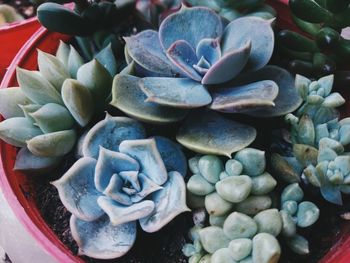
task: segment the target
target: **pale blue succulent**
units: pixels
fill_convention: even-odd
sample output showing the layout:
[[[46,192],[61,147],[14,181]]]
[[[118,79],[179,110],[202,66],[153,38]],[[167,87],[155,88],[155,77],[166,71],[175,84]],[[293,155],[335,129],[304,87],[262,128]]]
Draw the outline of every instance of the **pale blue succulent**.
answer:
[[[126,38],[125,56],[129,66],[114,78],[111,104],[129,115],[146,122],[164,124],[181,121],[186,117],[189,109],[205,107],[219,112],[240,113],[262,117],[267,117],[284,115],[296,109],[302,101],[294,86],[294,79],[290,73],[276,66],[266,66],[273,52],[274,44],[274,34],[269,21],[256,17],[243,17],[226,24],[221,17],[212,10],[202,7],[188,8],[184,6],[177,12],[170,15],[162,21],[159,31],[147,30]],[[256,133],[254,128],[228,120],[212,112],[203,111],[190,114],[178,132],[177,140],[190,149],[205,154],[219,154],[228,156],[250,144],[255,139]],[[229,131],[233,129],[238,130],[234,134]]]
[[[189,210],[186,205],[186,189],[183,177],[186,173],[186,160],[179,146],[168,139],[161,137],[145,139],[145,132],[141,124],[131,119],[124,117],[112,117],[107,115],[105,119],[97,123],[85,136],[81,149],[83,156],[58,180],[52,183],[58,190],[61,201],[72,214],[70,224],[72,235],[79,247],[80,253],[94,258],[105,259],[117,258],[128,252],[135,242],[136,236],[136,224],[139,220],[142,230],[152,233],[159,230],[179,214]]]

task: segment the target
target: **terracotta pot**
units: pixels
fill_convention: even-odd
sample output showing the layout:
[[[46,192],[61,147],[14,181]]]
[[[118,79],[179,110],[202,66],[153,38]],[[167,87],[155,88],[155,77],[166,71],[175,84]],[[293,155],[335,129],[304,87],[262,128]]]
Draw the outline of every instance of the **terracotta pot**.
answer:
[[[9,204],[20,221],[28,231],[49,254],[56,258],[58,262],[71,263],[83,262],[83,260],[73,255],[72,253],[58,238],[43,219],[38,208],[35,203],[35,199],[32,182],[30,177],[12,170],[16,155],[16,148],[0,141],[0,153],[1,157],[0,168],[0,186]],[[21,49],[11,64],[1,84],[1,88],[6,88],[10,86],[17,86],[15,70],[17,66],[29,69],[36,69],[37,65],[37,53],[36,49],[40,49],[46,52],[54,53],[58,46],[60,39],[64,40],[68,40],[69,36],[49,32],[42,28],[37,31]],[[350,224],[344,226],[343,231],[334,239],[338,240],[325,257],[320,261],[323,263],[346,263],[350,262]],[[292,28],[294,27],[290,19],[280,16],[288,14],[285,3],[281,1],[271,1],[273,5],[279,12],[279,22],[280,26]]]
[[[23,21],[11,23],[0,27],[0,49],[3,52],[0,52],[0,79],[5,75],[6,69],[10,64],[14,57],[30,37],[40,28],[40,24],[35,16],[34,18],[27,19]]]

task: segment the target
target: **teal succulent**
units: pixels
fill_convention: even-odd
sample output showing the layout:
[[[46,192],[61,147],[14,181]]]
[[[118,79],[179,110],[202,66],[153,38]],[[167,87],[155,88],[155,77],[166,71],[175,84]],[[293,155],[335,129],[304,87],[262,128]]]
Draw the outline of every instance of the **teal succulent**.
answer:
[[[234,20],[224,27],[221,17],[211,10],[203,7],[188,8],[183,6],[179,11],[169,16],[161,23],[159,31],[147,30],[133,36],[125,38],[126,43],[125,54],[129,66],[115,77],[113,85],[113,99],[111,104],[131,116],[146,122],[165,124],[179,121],[185,118],[189,109],[200,108],[206,106],[212,110],[231,113],[243,113],[254,116],[267,117],[283,115],[296,109],[302,102],[294,86],[294,78],[286,71],[276,66],[266,66],[273,52],[274,35],[270,22],[256,17],[246,17]],[[178,134],[177,139],[180,143],[193,150],[206,154],[220,154],[229,156],[234,152],[247,146],[255,139],[256,133],[254,128],[225,119],[214,113],[197,113],[189,115]],[[232,134],[231,129],[235,129],[240,132]]]
[[[183,177],[186,173],[186,160],[179,146],[168,139],[161,137],[145,138],[145,132],[141,124],[131,119],[124,117],[112,117],[107,114],[106,118],[98,123],[90,129],[84,139],[82,146],[82,157],[58,180],[52,183],[58,190],[62,202],[72,214],[70,225],[73,237],[79,245],[80,253],[94,258],[105,259],[117,258],[128,252],[135,242],[136,236],[136,226],[138,221],[144,231],[151,233],[159,230],[176,216],[181,213],[189,210],[186,205],[186,190]]]
[[[103,65],[115,64],[114,55],[109,46],[99,54],[104,54],[86,64],[75,48],[62,42],[61,43],[55,56],[39,51],[38,56],[39,71],[33,71],[17,68],[17,79],[20,86],[0,90],[0,113],[6,119],[0,123],[0,138],[11,145],[22,148],[17,156],[15,170],[38,173],[45,172],[58,164],[64,155],[72,151],[77,140],[79,130],[87,126],[96,115],[105,109],[110,92],[112,77],[108,71]],[[108,54],[108,62],[103,58]]]

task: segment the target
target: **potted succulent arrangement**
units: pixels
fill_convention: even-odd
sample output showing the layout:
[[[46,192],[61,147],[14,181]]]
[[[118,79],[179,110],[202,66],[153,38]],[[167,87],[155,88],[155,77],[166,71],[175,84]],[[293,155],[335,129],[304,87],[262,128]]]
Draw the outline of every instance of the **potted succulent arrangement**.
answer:
[[[329,54],[313,50],[313,71],[295,72],[283,62],[290,59],[284,52],[294,55],[305,54],[304,50],[290,50],[284,37],[294,40],[297,48],[308,47],[295,40],[306,39],[292,31],[280,31],[287,20],[279,24],[278,14],[288,11],[288,5],[269,1],[271,5],[258,1],[104,1],[100,2],[76,1],[74,10],[55,3],[43,3],[38,10],[39,21],[48,29],[40,29],[17,55],[4,78],[0,92],[0,112],[4,119],[0,123],[1,175],[0,184],[5,196],[21,221],[46,250],[60,262],[99,262],[106,259],[115,262],[248,262],[259,263],[290,262],[346,262],[347,253],[341,249],[349,244],[349,225],[342,223],[339,214],[347,218],[345,201],[349,193],[350,159],[347,149],[350,139],[350,123],[347,117],[347,96],[332,89],[335,78],[324,58]],[[348,12],[350,3],[334,6],[328,1],[294,1],[290,3],[298,25],[312,22],[300,10],[307,6],[315,10],[315,16],[327,13],[331,29],[337,32],[346,21],[343,9]],[[324,28],[318,25],[317,43],[325,42],[330,34],[322,34]],[[334,65],[341,67],[344,62],[335,60]],[[339,88],[342,84],[337,74],[336,79]]]

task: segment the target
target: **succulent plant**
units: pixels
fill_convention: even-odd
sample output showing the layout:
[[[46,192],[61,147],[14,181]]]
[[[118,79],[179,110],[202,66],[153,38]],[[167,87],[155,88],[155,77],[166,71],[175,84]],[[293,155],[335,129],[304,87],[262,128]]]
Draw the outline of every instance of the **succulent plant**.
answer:
[[[192,175],[187,183],[187,188],[189,192],[188,198],[189,206],[196,208],[196,200],[200,199],[204,200],[198,205],[205,207],[210,217],[210,221],[215,225],[220,225],[221,220],[227,217],[230,212],[235,211],[250,215],[254,215],[261,211],[271,208],[272,200],[268,194],[274,189],[277,184],[276,180],[268,173],[265,170],[265,152],[251,148],[246,148],[238,151],[233,159],[229,159],[224,165],[219,157],[212,155],[197,156],[189,160],[189,166],[194,175]]]
[[[115,77],[113,84],[113,98],[111,104],[131,116],[146,122],[165,124],[179,121],[185,118],[189,109],[198,108],[206,106],[212,110],[233,113],[244,113],[255,116],[266,117],[283,115],[296,109],[301,104],[301,99],[295,90],[293,77],[286,70],[273,66],[265,66],[269,60],[273,51],[274,36],[270,21],[255,17],[247,17],[236,19],[223,28],[222,18],[212,10],[202,7],[187,8],[183,6],[179,11],[169,16],[161,23],[159,31],[147,30],[133,36],[125,38],[126,44],[125,54],[129,66]],[[231,121],[211,112],[196,112],[189,115],[179,131],[177,140],[190,149],[206,154],[220,154],[228,156],[250,144],[255,139],[256,133],[254,128]],[[235,128],[237,133],[231,133]]]
[[[304,182],[320,188],[322,196],[328,201],[340,205],[342,204],[342,200],[341,193],[349,193],[347,164],[350,160],[347,156],[346,147],[350,142],[350,123],[349,118],[339,120],[339,113],[335,108],[342,105],[345,101],[343,97],[338,93],[331,93],[333,82],[333,75],[321,78],[317,81],[312,81],[302,76],[297,76],[296,80],[296,84],[304,101],[301,107],[295,114],[288,114],[286,117],[287,122],[291,124],[291,128],[292,156],[282,156],[275,153],[272,157],[272,166],[279,175],[289,182],[299,182],[301,174]]]
[[[157,137],[145,139],[145,132],[141,124],[129,118],[123,117],[112,117],[107,114],[106,118],[98,123],[90,129],[84,139],[82,146],[83,157],[78,160],[61,178],[52,183],[58,190],[62,202],[72,214],[70,225],[73,237],[77,242],[81,253],[95,258],[108,259],[120,257],[129,251],[136,238],[136,224],[139,220],[142,230],[151,233],[157,231],[179,214],[189,210],[186,205],[185,185],[183,177],[186,173],[186,160],[179,146],[168,139],[161,137]]]
[[[15,170],[38,173],[45,172],[59,163],[63,156],[69,153],[75,145],[80,128],[86,127],[97,113],[101,113],[106,107],[112,82],[112,76],[104,66],[111,68],[116,66],[110,46],[103,50],[92,61],[85,63],[74,47],[61,42],[55,57],[39,50],[38,58],[39,71],[33,71],[17,68],[17,79],[20,86],[0,90],[0,113],[6,119],[0,123],[0,138],[11,145],[22,148],[16,158]]]
[[[24,19],[21,15],[17,13],[15,9],[9,5],[4,4],[0,4],[0,26],[7,23],[10,23],[23,20]]]
[[[336,82],[342,85],[349,84],[348,80],[350,73],[347,69],[347,62],[350,57],[350,41],[341,36],[342,29],[350,25],[349,15],[350,9],[350,1],[346,0],[342,1],[324,0],[325,1],[302,0],[289,1],[289,5],[292,13],[292,17],[295,23],[304,33],[303,34],[289,30],[283,30],[278,34],[277,41],[279,50],[283,57],[290,59],[290,69],[296,73],[305,75],[318,77],[330,74],[335,74]]]
[[[276,17],[276,12],[271,6],[264,4],[264,0],[242,1],[237,1],[215,0],[186,0],[185,2],[190,4],[192,6],[204,6],[210,8],[214,10],[221,16],[230,21],[238,18],[244,16],[251,16],[260,17],[264,19],[271,19]]]

